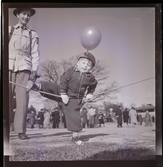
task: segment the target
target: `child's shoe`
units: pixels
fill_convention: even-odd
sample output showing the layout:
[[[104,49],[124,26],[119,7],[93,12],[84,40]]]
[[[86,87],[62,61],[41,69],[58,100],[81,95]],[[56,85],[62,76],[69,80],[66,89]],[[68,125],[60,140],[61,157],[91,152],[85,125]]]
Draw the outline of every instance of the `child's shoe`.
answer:
[[[78,136],[77,135],[76,137],[72,137],[72,140],[71,141],[75,144],[80,145],[84,145],[84,144],[81,140],[80,141]]]
[[[72,137],[71,141],[74,143],[76,143],[79,139],[79,137],[77,135],[76,137]]]

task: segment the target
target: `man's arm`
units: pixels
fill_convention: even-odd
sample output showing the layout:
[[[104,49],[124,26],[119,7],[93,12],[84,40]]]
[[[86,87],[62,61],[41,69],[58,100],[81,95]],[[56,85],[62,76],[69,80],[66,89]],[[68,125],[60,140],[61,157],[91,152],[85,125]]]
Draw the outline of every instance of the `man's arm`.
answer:
[[[30,38],[31,38],[30,40],[31,42],[30,47],[31,51],[32,63],[32,67],[30,79],[33,80],[34,80],[36,75],[37,75],[37,71],[39,66],[40,61],[40,57],[39,44],[39,39],[38,34],[34,31],[33,30],[29,33],[31,33]]]

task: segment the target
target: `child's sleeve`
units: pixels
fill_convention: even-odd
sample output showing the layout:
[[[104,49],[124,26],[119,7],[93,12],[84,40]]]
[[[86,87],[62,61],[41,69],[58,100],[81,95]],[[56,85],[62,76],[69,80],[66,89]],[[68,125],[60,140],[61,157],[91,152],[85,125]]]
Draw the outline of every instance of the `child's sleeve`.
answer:
[[[60,78],[60,94],[63,94],[61,95],[66,94],[67,94],[69,79],[70,81],[72,74],[73,70],[74,69],[70,68],[62,74]]]
[[[91,84],[90,85],[88,89],[87,95],[88,94],[92,94],[95,90],[98,82],[97,81],[93,75],[90,81]]]

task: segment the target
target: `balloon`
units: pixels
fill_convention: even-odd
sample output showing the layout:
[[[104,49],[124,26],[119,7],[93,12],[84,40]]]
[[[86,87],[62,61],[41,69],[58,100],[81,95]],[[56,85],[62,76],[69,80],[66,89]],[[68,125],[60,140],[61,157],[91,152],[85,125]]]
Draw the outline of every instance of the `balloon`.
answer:
[[[86,27],[83,31],[81,35],[81,43],[84,48],[88,50],[91,50],[97,47],[99,44],[101,40],[101,38],[102,36],[100,31],[97,27],[93,26],[88,26],[90,27]]]

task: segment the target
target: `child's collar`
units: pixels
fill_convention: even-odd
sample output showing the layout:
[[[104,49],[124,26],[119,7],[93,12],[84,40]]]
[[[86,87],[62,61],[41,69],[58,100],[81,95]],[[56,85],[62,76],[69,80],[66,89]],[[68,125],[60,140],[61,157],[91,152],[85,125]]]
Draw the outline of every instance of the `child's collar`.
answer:
[[[90,76],[91,73],[89,72],[82,72],[82,74],[84,74],[86,76]],[[77,72],[81,72],[75,67],[72,69]]]

